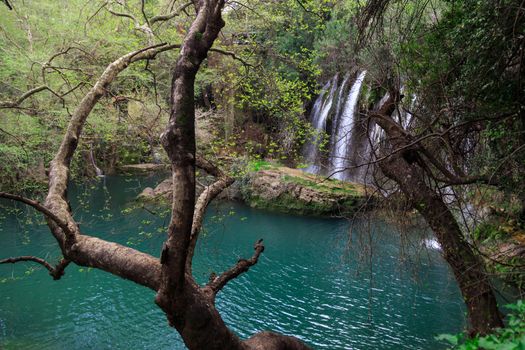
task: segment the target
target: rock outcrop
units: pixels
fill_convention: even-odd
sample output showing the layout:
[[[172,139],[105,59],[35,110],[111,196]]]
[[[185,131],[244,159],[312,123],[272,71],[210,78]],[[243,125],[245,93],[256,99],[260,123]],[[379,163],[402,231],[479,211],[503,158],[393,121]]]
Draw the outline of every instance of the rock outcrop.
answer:
[[[299,170],[281,167],[251,173],[241,186],[243,200],[249,205],[253,207],[288,213],[303,215],[328,216],[347,216],[353,214],[366,203],[365,187],[361,185],[329,179],[305,173]]]
[[[238,200],[243,201],[251,207],[299,215],[328,216],[348,216],[363,208],[365,203],[370,204],[365,193],[365,189],[363,185],[327,179],[326,178],[305,173],[299,170],[283,167],[273,167],[268,169],[251,172],[238,180],[218,197],[219,199]],[[143,200],[151,200],[164,199],[171,200],[171,191],[172,179],[168,178],[160,183],[156,188],[145,188],[138,197]],[[197,196],[204,190],[204,186],[212,182],[212,178],[204,177],[197,182]]]

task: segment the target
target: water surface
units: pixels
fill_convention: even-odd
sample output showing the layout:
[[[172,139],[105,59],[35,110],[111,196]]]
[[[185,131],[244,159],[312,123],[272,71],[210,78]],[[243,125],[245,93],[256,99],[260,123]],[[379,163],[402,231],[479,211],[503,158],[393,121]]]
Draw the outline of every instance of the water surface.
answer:
[[[255,240],[264,238],[266,249],[257,265],[227,286],[218,296],[218,307],[226,322],[242,338],[262,330],[271,330],[299,337],[315,349],[438,349],[446,347],[435,341],[434,336],[441,333],[458,333],[464,326],[464,310],[458,288],[449,269],[437,252],[425,250],[414,256],[410,251],[419,250],[421,237],[412,236],[402,245],[396,233],[382,222],[352,222],[358,226],[369,226],[368,233],[359,234],[355,228],[349,243],[351,223],[347,221],[279,215],[251,209],[238,204],[222,203],[211,207],[207,213],[204,233],[199,243],[194,264],[195,274],[199,281],[205,282],[211,272],[219,273],[233,264],[241,257],[251,257]],[[44,269],[31,263],[0,266],[0,349],[184,349],[184,345],[176,332],[168,327],[164,315],[155,305],[152,291],[104,272],[70,265],[61,281],[53,281]],[[129,203],[144,186],[150,185],[155,179],[107,177],[105,188],[102,183],[94,184],[88,192],[75,186],[71,190],[72,206],[84,232],[134,247],[158,256],[164,236],[166,220],[144,210],[128,211]],[[20,206],[15,216],[12,206],[2,201],[0,228],[0,257],[34,254],[54,261],[60,256],[55,243],[38,215],[32,215],[31,210]]]

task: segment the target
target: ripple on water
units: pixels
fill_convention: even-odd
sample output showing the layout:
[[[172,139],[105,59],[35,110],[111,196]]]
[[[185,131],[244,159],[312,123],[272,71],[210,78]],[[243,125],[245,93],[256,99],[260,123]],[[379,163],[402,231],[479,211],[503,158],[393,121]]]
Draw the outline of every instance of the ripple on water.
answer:
[[[228,214],[232,204],[211,208],[206,220],[206,232],[197,248],[194,270],[200,281],[204,282],[212,271],[219,273],[235,263],[241,257],[251,257],[254,242],[263,236],[266,249],[258,264],[247,273],[225,287],[217,299],[217,305],[227,324],[242,337],[248,337],[261,330],[272,330],[299,337],[316,349],[435,349],[444,348],[433,339],[435,333],[455,333],[463,327],[463,308],[453,277],[439,255],[432,252],[415,273],[403,273],[398,242],[394,233],[381,223],[373,223],[372,228],[380,236],[375,247],[372,269],[362,263],[363,250],[347,248],[349,223],[343,221],[273,215],[233,204],[236,217],[227,216],[219,225],[210,219],[212,215]],[[53,282],[44,271],[37,271],[28,277],[0,284],[0,345],[18,349],[185,349],[177,332],[167,327],[166,318],[154,303],[154,292],[102,272],[71,265],[61,282]],[[100,236],[123,244],[146,228],[140,228],[143,220],[153,220],[152,226],[163,224],[147,213],[135,213],[131,216],[123,216],[121,210],[134,193],[122,191],[132,185],[107,176],[106,180],[111,198],[111,221],[101,221],[93,217],[91,212],[77,212],[82,216],[86,232],[102,232]],[[2,221],[0,256],[9,256],[15,253],[59,256],[54,244],[45,227],[32,227],[32,243],[21,246],[21,240],[12,239],[13,218]],[[160,235],[138,245],[141,250],[157,255],[163,242]],[[0,279],[14,276],[24,276],[25,266],[0,266]],[[91,197],[94,203],[103,203],[105,192],[96,192]],[[98,215],[104,212],[94,204],[93,211]]]

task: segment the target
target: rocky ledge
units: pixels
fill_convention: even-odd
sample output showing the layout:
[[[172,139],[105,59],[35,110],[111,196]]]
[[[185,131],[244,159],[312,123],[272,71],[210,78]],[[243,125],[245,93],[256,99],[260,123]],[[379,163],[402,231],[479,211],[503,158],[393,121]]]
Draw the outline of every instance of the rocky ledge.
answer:
[[[327,179],[326,178],[305,173],[299,170],[285,167],[271,167],[271,168],[252,172],[237,181],[218,198],[222,199],[239,200],[244,202],[251,207],[292,214],[319,216],[348,216],[363,208],[367,198],[364,185]],[[141,200],[171,199],[171,177],[160,183],[156,188],[145,188],[139,196]],[[201,193],[204,188],[202,184],[211,183],[210,179],[202,178],[198,180],[197,195]]]
[[[352,215],[366,203],[365,186],[358,184],[325,179],[327,178],[305,173],[297,169],[282,167],[273,168],[250,173],[240,187],[243,200],[249,205],[253,207],[288,213],[303,215],[326,216],[345,216]]]

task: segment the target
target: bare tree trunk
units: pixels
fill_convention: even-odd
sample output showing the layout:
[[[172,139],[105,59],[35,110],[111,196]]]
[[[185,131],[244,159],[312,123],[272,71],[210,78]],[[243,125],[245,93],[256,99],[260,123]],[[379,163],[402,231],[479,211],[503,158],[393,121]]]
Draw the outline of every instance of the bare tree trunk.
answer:
[[[203,0],[194,2],[197,13],[197,17],[190,27],[181,48],[181,53],[175,67],[172,79],[171,102],[171,113],[168,125],[161,139],[172,165],[173,192],[172,217],[168,231],[168,238],[164,244],[161,256],[162,271],[160,287],[155,301],[165,312],[170,324],[178,330],[187,346],[191,349],[245,349],[250,347],[248,343],[242,342],[225,324],[215,307],[215,295],[227,282],[253,265],[264,248],[262,244],[256,245],[256,255],[245,265],[241,259],[235,267],[216,278],[212,277],[209,284],[202,288],[196,284],[191,275],[191,263],[194,245],[202,222],[200,208],[204,208],[210,202],[208,197],[195,208],[195,175],[196,163],[194,89],[195,75],[225,23],[220,15],[225,0]],[[282,344],[294,344],[298,349],[306,347],[296,339],[275,335],[275,344],[280,348],[287,348]],[[217,192],[210,187],[210,192],[205,191],[206,196],[213,191],[212,198],[232,182],[219,179],[215,184]],[[268,348],[275,348],[268,344]]]
[[[425,181],[424,171],[415,160],[418,159],[417,147],[408,147],[411,141],[409,136],[391,117],[395,104],[392,96],[380,110],[373,116],[375,121],[384,129],[392,149],[407,148],[401,152],[390,153],[379,165],[384,175],[396,182],[411,204],[421,214],[435,234],[443,250],[443,256],[452,269],[466,303],[471,334],[485,334],[496,328],[503,326],[496,300],[482,261],[473,251],[465,239],[455,218],[441,197]]]

